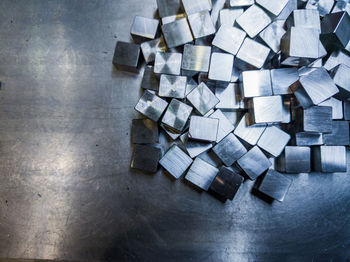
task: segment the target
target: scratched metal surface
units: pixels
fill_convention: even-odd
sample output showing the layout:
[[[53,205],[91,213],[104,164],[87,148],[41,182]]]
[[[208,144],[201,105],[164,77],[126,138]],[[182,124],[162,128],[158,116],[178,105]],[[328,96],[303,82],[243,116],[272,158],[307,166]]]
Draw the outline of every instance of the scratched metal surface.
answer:
[[[200,194],[182,182],[174,182],[160,172],[153,177],[129,170],[131,148],[129,135],[132,118],[137,116],[133,109],[139,97],[140,76],[114,71],[111,61],[116,40],[129,40],[129,29],[135,14],[150,16],[155,12],[155,0],[91,0],[87,1],[69,0],[1,0],[0,5],[0,78],[5,84],[0,92],[0,258],[26,258],[86,261],[300,261],[350,261],[350,178],[348,174],[305,174],[293,176],[294,182],[284,203],[269,204],[251,194],[252,182],[245,182],[234,201],[223,204],[207,194]]]

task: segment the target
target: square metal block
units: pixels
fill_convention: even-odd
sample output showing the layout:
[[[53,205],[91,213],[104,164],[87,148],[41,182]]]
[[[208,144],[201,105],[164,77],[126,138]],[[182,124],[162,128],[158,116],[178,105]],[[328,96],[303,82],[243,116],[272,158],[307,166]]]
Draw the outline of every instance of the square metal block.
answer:
[[[229,26],[233,26],[235,22],[236,19],[242,14],[243,14],[244,10],[243,8],[238,8],[234,9],[224,9],[220,10],[219,19],[219,26],[225,25]]]
[[[280,43],[283,36],[286,32],[284,28],[284,25],[285,21],[283,20],[277,20],[273,22],[262,31],[259,35],[262,40],[270,47],[273,52],[278,53],[280,49]]]
[[[259,139],[264,131],[266,127],[267,126],[248,126],[247,123],[248,113],[246,113],[242,118],[239,123],[235,129],[234,134],[241,139],[251,145],[256,145]]]
[[[272,94],[271,78],[270,71],[268,70],[249,70],[251,71],[246,71],[242,72],[242,79],[243,97],[248,98],[262,96],[271,96]]]
[[[243,42],[245,37],[246,37],[246,33],[244,31],[234,27],[231,25],[222,25],[219,29],[214,38],[212,44],[213,45],[225,51],[234,55],[236,55]]]
[[[299,132],[295,134],[296,138],[296,145],[299,146],[309,146],[322,145],[323,143],[323,138],[322,133],[310,132]]]
[[[258,190],[268,196],[282,203],[292,183],[292,180],[274,170],[270,169],[269,169],[266,175],[261,183],[258,187]]]
[[[170,173],[173,177],[177,179],[181,177],[192,163],[193,162],[191,158],[176,145],[173,145],[166,153],[163,157],[159,162],[160,165]]]
[[[256,146],[255,146],[251,149],[237,161],[238,164],[246,174],[249,178],[249,179],[254,180],[259,176],[269,169],[272,164],[263,152]]]
[[[135,107],[135,110],[152,120],[156,122],[157,122],[165,110],[168,104],[167,102],[148,90],[146,90],[143,94],[142,96]]]
[[[187,132],[180,136],[180,139],[184,145],[187,151],[191,158],[194,158],[207,151],[211,149],[213,146],[211,142],[206,142],[202,141],[194,140],[188,137],[188,132]]]
[[[216,106],[219,102],[219,100],[207,86],[202,82],[186,96],[187,100],[197,109],[197,111],[203,115],[207,113]]]
[[[134,149],[134,151],[131,162],[131,168],[153,173],[157,172],[158,166],[158,161],[160,160],[161,156],[161,149],[148,145],[136,145]]]
[[[339,100],[332,97],[331,98],[326,100],[318,105],[319,106],[327,106],[332,107],[332,118],[335,119],[343,119],[343,102]]]
[[[244,70],[249,69],[258,69],[262,68],[270,52],[270,49],[262,44],[259,43],[249,38],[245,38],[245,39],[242,45],[237,54],[236,59],[236,64],[239,68]]]
[[[185,94],[187,82],[187,77],[183,76],[179,76],[169,75],[162,74],[160,78],[159,89],[158,95],[161,97],[166,97],[177,98],[181,99],[185,97]]]
[[[153,122],[152,120],[146,119],[133,119],[132,122],[132,143],[137,144],[148,144],[157,143],[159,139],[159,132],[157,123]]]
[[[260,148],[264,150],[270,154],[275,157],[278,157],[282,152],[285,147],[288,143],[291,138],[289,134],[274,126],[268,126],[263,133],[260,138],[257,144]]]
[[[215,28],[209,12],[210,11],[200,11],[202,12],[195,13],[188,16],[188,20],[194,37],[196,39],[205,37],[211,35],[215,34]],[[203,1],[207,1],[209,0],[205,0]]]
[[[185,177],[185,179],[189,181],[193,184],[206,191],[208,190],[212,182],[215,178],[219,170],[215,167],[211,165],[199,158],[196,158],[190,168]]]
[[[237,7],[243,7],[250,6],[254,4],[254,0],[229,0],[229,6],[232,7],[236,8]]]
[[[251,125],[255,124],[270,123],[274,123],[283,122],[283,101],[281,96],[267,96],[263,97],[255,97],[252,99],[252,103],[253,107],[249,110],[250,112],[250,117],[249,121]]]
[[[180,75],[181,71],[182,55],[181,53],[172,53],[158,52],[155,57],[154,72],[157,74],[159,74]]]
[[[332,131],[331,133],[323,134],[323,140],[325,145],[338,146],[346,146],[350,145],[349,134],[350,136],[349,129],[349,125],[348,121],[332,121]]]
[[[138,73],[140,68],[140,60],[141,62],[140,55],[141,57],[140,45],[131,43],[122,42],[118,41],[116,44],[113,60],[113,64],[115,65],[118,70],[131,72]]]
[[[241,100],[239,88],[239,84],[235,83],[229,83],[226,88],[223,88],[219,87],[215,89],[215,93],[216,97],[221,101],[216,105],[216,108],[223,109],[239,109],[241,104]]]
[[[221,53],[213,52],[211,58],[209,73],[209,76],[208,76],[210,80],[222,81],[226,82],[230,82],[232,74],[232,70],[233,66],[234,56],[230,54]]]
[[[196,116],[192,115],[190,119],[189,136],[193,139],[204,141],[215,142],[217,138],[219,123],[219,119],[218,119]]]
[[[281,12],[275,19],[276,20],[285,20],[289,17],[292,12],[298,8],[297,3],[298,5],[298,1],[296,0],[288,0],[288,2],[284,8]]]
[[[219,171],[219,172],[215,178],[210,186],[210,190],[214,192],[224,199],[228,199],[233,200],[233,199],[242,183],[243,183],[243,177],[230,169],[224,166],[222,166]]]
[[[309,73],[301,76],[299,81],[297,85],[296,85],[291,88],[295,91],[294,93],[298,100],[301,105],[305,108],[312,104],[316,105],[328,99],[339,92],[337,87],[332,79],[326,70],[322,67],[315,69]],[[301,99],[304,97],[305,99]]]
[[[167,47],[164,39],[162,35],[161,37],[150,41],[144,42],[141,44],[141,48],[145,62],[148,63],[154,62],[155,61],[155,57],[157,52],[165,52],[167,51]]]
[[[281,41],[282,61],[282,65],[299,66],[305,66],[319,58],[319,30],[311,28],[295,27],[291,27],[282,38]]]
[[[326,173],[345,172],[347,171],[347,167],[346,150],[345,146],[322,146],[318,147],[314,147],[312,150],[312,159],[313,167],[314,171]]]
[[[185,127],[187,121],[192,111],[192,107],[175,99],[172,99],[162,119],[162,123],[176,132],[181,132]]]
[[[159,87],[159,82],[154,72],[154,67],[152,66],[146,66],[144,72],[144,73],[141,84],[141,88],[146,89],[157,91],[158,91]]]
[[[192,42],[193,40],[192,34],[188,23],[186,18],[182,18],[173,22],[165,24],[163,24],[162,29],[163,34],[168,48],[172,48]]]
[[[159,16],[162,18],[165,17],[175,15],[182,12],[183,11],[182,8],[181,0],[157,0],[157,4]]]
[[[182,69],[185,70],[197,72],[208,72],[209,70],[210,59],[211,53],[211,47],[207,46],[199,46],[187,44],[184,47],[182,63]]]
[[[331,54],[327,59],[324,64],[324,68],[328,71],[332,70],[332,69],[341,64],[343,64],[349,67],[350,67],[350,57],[346,52],[342,51],[335,51],[331,53]],[[350,50],[349,51],[350,53]]]
[[[159,21],[160,20],[156,19],[147,18],[139,16],[135,16],[130,32],[135,42],[139,42],[140,43],[148,40],[152,40],[156,38],[159,26]]]
[[[301,27],[315,29],[319,32],[321,32],[320,18],[319,11],[315,9],[297,9],[299,10],[294,10],[290,16],[288,18],[286,22],[286,26],[287,28],[296,27]]]
[[[346,47],[350,40],[350,15],[346,12],[342,11],[342,12],[333,13],[325,15],[324,19],[322,21],[321,25],[321,29],[322,33],[321,34],[320,39],[327,51],[341,50]]]
[[[335,96],[340,99],[345,100],[350,98],[350,67],[347,66],[343,64],[341,64],[332,70],[332,71],[331,75],[335,83],[339,89],[339,93]]]
[[[257,5],[253,5],[247,9],[241,16],[236,19],[237,24],[249,35],[249,37],[253,38],[256,36],[266,27],[272,22],[271,18],[264,12],[264,10]]]
[[[297,68],[282,68],[278,69],[272,69],[271,72],[271,78],[273,94],[276,95],[287,95],[293,93],[291,89],[290,88],[293,84],[299,80],[299,76]]]
[[[209,11],[212,9],[211,0],[195,0],[197,1],[189,0],[182,0],[183,5],[186,13],[188,16],[192,14],[198,13],[202,11]]]
[[[256,0],[256,3],[261,6],[275,16],[278,16],[288,3],[288,0]]]
[[[212,118],[220,120],[219,121],[217,136],[216,143],[220,142],[221,140],[234,130],[234,126],[233,125],[226,117],[222,112],[222,111],[218,109],[208,117]]]
[[[284,151],[282,155],[278,158],[277,157],[276,165],[276,169],[281,172],[296,174],[301,173],[309,173],[311,170],[311,151],[310,147],[294,146],[286,146]]]
[[[227,136],[216,145],[213,149],[214,152],[226,166],[231,166],[234,162],[242,157],[247,151],[245,147],[243,145],[234,134],[231,133]]]
[[[332,109],[331,107],[319,106],[314,106],[303,110],[299,110],[297,120],[299,125],[301,125],[301,129],[304,131],[308,132],[329,133],[332,131]],[[302,121],[302,123],[299,122]]]

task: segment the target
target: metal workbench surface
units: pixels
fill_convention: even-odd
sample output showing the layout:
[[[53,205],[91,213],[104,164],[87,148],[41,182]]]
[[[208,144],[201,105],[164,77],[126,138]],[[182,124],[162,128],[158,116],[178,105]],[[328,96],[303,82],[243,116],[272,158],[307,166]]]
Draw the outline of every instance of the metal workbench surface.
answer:
[[[251,193],[253,182],[245,182],[232,202],[222,203],[208,194],[197,192],[181,181],[174,182],[160,171],[153,176],[129,170],[131,152],[130,129],[132,119],[138,116],[133,108],[139,98],[141,76],[116,71],[111,64],[116,40],[130,41],[129,30],[135,14],[152,17],[156,10],[156,0],[0,0],[0,80],[4,83],[0,92],[0,258],[27,258],[87,261],[263,261],[350,261],[350,176],[346,174],[311,174],[289,175],[294,181],[284,202],[267,203]]]

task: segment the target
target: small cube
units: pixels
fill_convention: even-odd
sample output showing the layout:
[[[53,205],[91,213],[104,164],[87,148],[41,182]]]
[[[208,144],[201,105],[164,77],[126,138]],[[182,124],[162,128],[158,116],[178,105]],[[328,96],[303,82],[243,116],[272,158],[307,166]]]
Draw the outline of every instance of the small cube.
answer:
[[[284,151],[282,155],[277,159],[276,163],[276,167],[278,171],[282,172],[295,174],[302,173],[309,173],[311,170],[311,151],[310,147],[300,146],[286,146]]]
[[[197,39],[201,38],[215,34],[215,28],[209,12],[210,11],[200,11],[202,12],[192,14],[188,16],[188,19],[194,38]]]
[[[223,88],[219,87],[215,89],[215,96],[221,101],[214,107],[221,109],[239,109],[242,101],[240,96],[239,85],[236,83],[229,83],[226,88]]]
[[[328,133],[332,131],[332,109],[331,107],[321,106],[314,106],[303,110],[301,108],[297,113],[298,116],[296,120],[300,130],[307,132]]]
[[[184,129],[188,119],[192,111],[192,107],[175,99],[172,99],[162,119],[162,123],[173,130],[178,133],[182,131]]]
[[[154,72],[154,67],[152,66],[146,66],[144,72],[144,73],[141,84],[141,88],[151,90],[158,91],[159,87],[159,82]]]
[[[330,97],[332,98],[326,100],[318,105],[319,106],[327,106],[332,107],[332,116],[333,120],[336,119],[343,119],[343,102],[333,97]]]
[[[155,59],[157,52],[165,52],[167,51],[167,47],[164,39],[162,35],[161,37],[150,41],[144,42],[141,44],[141,48],[143,55],[144,59],[147,64],[155,61]]]
[[[164,24],[162,27],[162,31],[168,48],[172,48],[192,42],[193,40],[192,34],[188,23],[186,18],[182,18],[170,23]]]
[[[207,86],[202,82],[186,96],[187,99],[198,111],[200,113],[203,115],[207,114],[210,110],[214,108],[219,102],[219,100]]]
[[[222,112],[222,111],[218,109],[208,117],[212,118],[220,120],[219,121],[218,131],[217,136],[216,143],[220,142],[221,140],[234,130],[234,126],[233,125],[226,117]]]
[[[152,120],[156,122],[157,122],[165,110],[168,104],[167,102],[148,90],[146,90],[140,99],[135,107],[135,110]]]
[[[209,70],[210,59],[211,53],[211,47],[205,46],[201,46],[186,44],[184,47],[183,57],[182,62],[182,69],[185,70],[195,72],[208,72]]]
[[[136,145],[134,149],[134,151],[131,163],[131,168],[153,173],[157,172],[158,166],[158,161],[160,160],[161,156],[161,149],[159,148],[148,145]]]
[[[286,22],[286,28],[288,29],[292,27],[301,27],[315,29],[319,32],[321,31],[320,18],[319,11],[316,9],[296,9],[298,10],[294,10],[288,18]]]
[[[137,144],[148,144],[157,143],[159,139],[159,135],[158,126],[156,123],[149,119],[133,119],[132,122],[132,143]]]
[[[196,158],[190,168],[185,177],[185,179],[192,183],[193,184],[206,191],[208,190],[212,182],[215,178],[219,170],[215,167],[211,165],[199,158]]]
[[[244,31],[229,25],[222,25],[219,29],[214,38],[211,44],[225,51],[234,55],[236,55],[244,40],[246,36],[246,34]]]
[[[231,133],[227,136],[216,145],[213,149],[214,152],[226,166],[231,166],[234,162],[242,157],[247,151],[245,147],[243,145],[234,134]]]
[[[270,71],[268,70],[250,70],[248,71],[243,71],[242,74],[242,79],[243,95],[246,99],[247,98],[262,96],[271,96],[272,94],[271,80]]]
[[[349,130],[349,125],[348,121],[332,121],[332,129],[331,133],[329,133],[323,134],[323,140],[325,145],[336,146],[346,146],[350,145],[349,136],[350,135]]]
[[[131,72],[136,73],[138,73],[140,68],[140,64],[141,59],[140,58],[141,54],[140,49],[140,45],[131,43],[122,42],[118,41],[116,45],[113,59],[113,63],[116,67],[118,70]]]
[[[266,60],[270,53],[270,49],[262,44],[249,38],[245,38],[245,39],[241,47],[238,52],[236,57],[236,61],[237,67],[244,70],[251,69],[259,69],[263,67],[264,65]]]
[[[219,124],[219,120],[217,119],[204,117],[196,116],[192,116],[190,120],[189,134],[192,139],[194,139],[204,141],[215,142],[217,138],[218,128]]]
[[[159,25],[159,21],[160,20],[156,19],[147,18],[139,16],[135,16],[131,29],[131,35],[133,38],[135,42],[139,43],[144,42],[148,40],[152,40],[155,39],[158,31]]]
[[[276,95],[287,95],[293,93],[290,87],[299,80],[298,68],[281,68],[279,69],[272,69],[271,72],[271,78],[273,94]]]
[[[235,9],[224,9],[220,10],[219,17],[219,25],[222,26],[222,25],[233,26],[235,22],[236,19],[242,14],[243,14],[244,10],[243,8],[239,8]]]
[[[227,82],[230,82],[232,74],[233,63],[234,61],[234,56],[230,54],[221,53],[213,52],[211,58],[209,73],[209,79],[212,80]]]
[[[181,13],[182,7],[181,0],[157,0],[157,4],[159,16],[162,18],[164,17],[176,15],[179,13]]]
[[[256,0],[256,3],[264,8],[268,11],[275,16],[278,16],[288,3],[288,0]]]
[[[154,72],[157,74],[159,74],[180,75],[181,71],[182,55],[181,53],[170,53],[158,52],[155,57]]]
[[[250,125],[256,124],[271,123],[276,123],[283,122],[283,112],[284,108],[283,101],[281,96],[267,96],[263,97],[254,97],[252,100],[252,107],[249,111],[250,115],[249,122]]]
[[[280,43],[283,36],[286,32],[284,28],[284,20],[277,20],[273,22],[262,31],[259,35],[262,40],[269,46],[274,53],[278,53],[280,50]]]
[[[311,146],[322,145],[323,143],[323,138],[322,133],[310,132],[299,132],[295,134],[296,138],[296,145],[299,146]]]
[[[291,138],[289,134],[274,126],[268,126],[263,133],[260,138],[257,144],[260,148],[264,150],[268,153],[272,155],[274,157],[278,157],[282,152],[285,147],[288,143]]]
[[[347,171],[347,167],[346,148],[343,146],[321,146],[319,147],[314,147],[312,150],[313,167],[314,171],[325,173],[345,172]]]
[[[159,89],[158,95],[161,97],[166,97],[177,98],[181,99],[185,97],[185,94],[187,82],[187,78],[184,76],[180,76],[168,75],[162,74],[160,78]]]
[[[186,13],[188,16],[192,14],[198,13],[202,11],[209,11],[212,9],[211,2],[210,0],[195,0],[197,1],[189,0],[182,0],[183,5]]]
[[[241,139],[247,143],[253,146],[256,145],[259,139],[263,133],[266,127],[267,126],[248,126],[247,123],[247,119],[249,116],[247,112],[242,118],[239,123],[235,129],[234,134]]]

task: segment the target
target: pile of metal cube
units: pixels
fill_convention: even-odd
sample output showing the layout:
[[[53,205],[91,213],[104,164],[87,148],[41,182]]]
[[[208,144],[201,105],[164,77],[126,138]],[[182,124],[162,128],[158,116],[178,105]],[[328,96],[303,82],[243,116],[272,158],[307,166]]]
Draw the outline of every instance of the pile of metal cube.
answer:
[[[349,144],[350,93],[350,5],[348,1],[320,0],[195,0],[157,0],[159,19],[136,16],[131,28],[134,43],[117,42],[113,62],[118,69],[131,72],[138,72],[144,68],[141,87],[144,91],[135,108],[144,117],[132,121],[132,141],[135,145],[130,167],[152,173],[157,172],[159,164],[175,179],[181,178],[204,191],[209,191],[222,200],[233,199],[244,179],[257,180],[255,188],[269,198],[282,202],[292,182],[291,177],[281,173],[308,173],[313,171],[330,173],[347,171],[346,148]],[[167,139],[160,139],[166,133]]]

